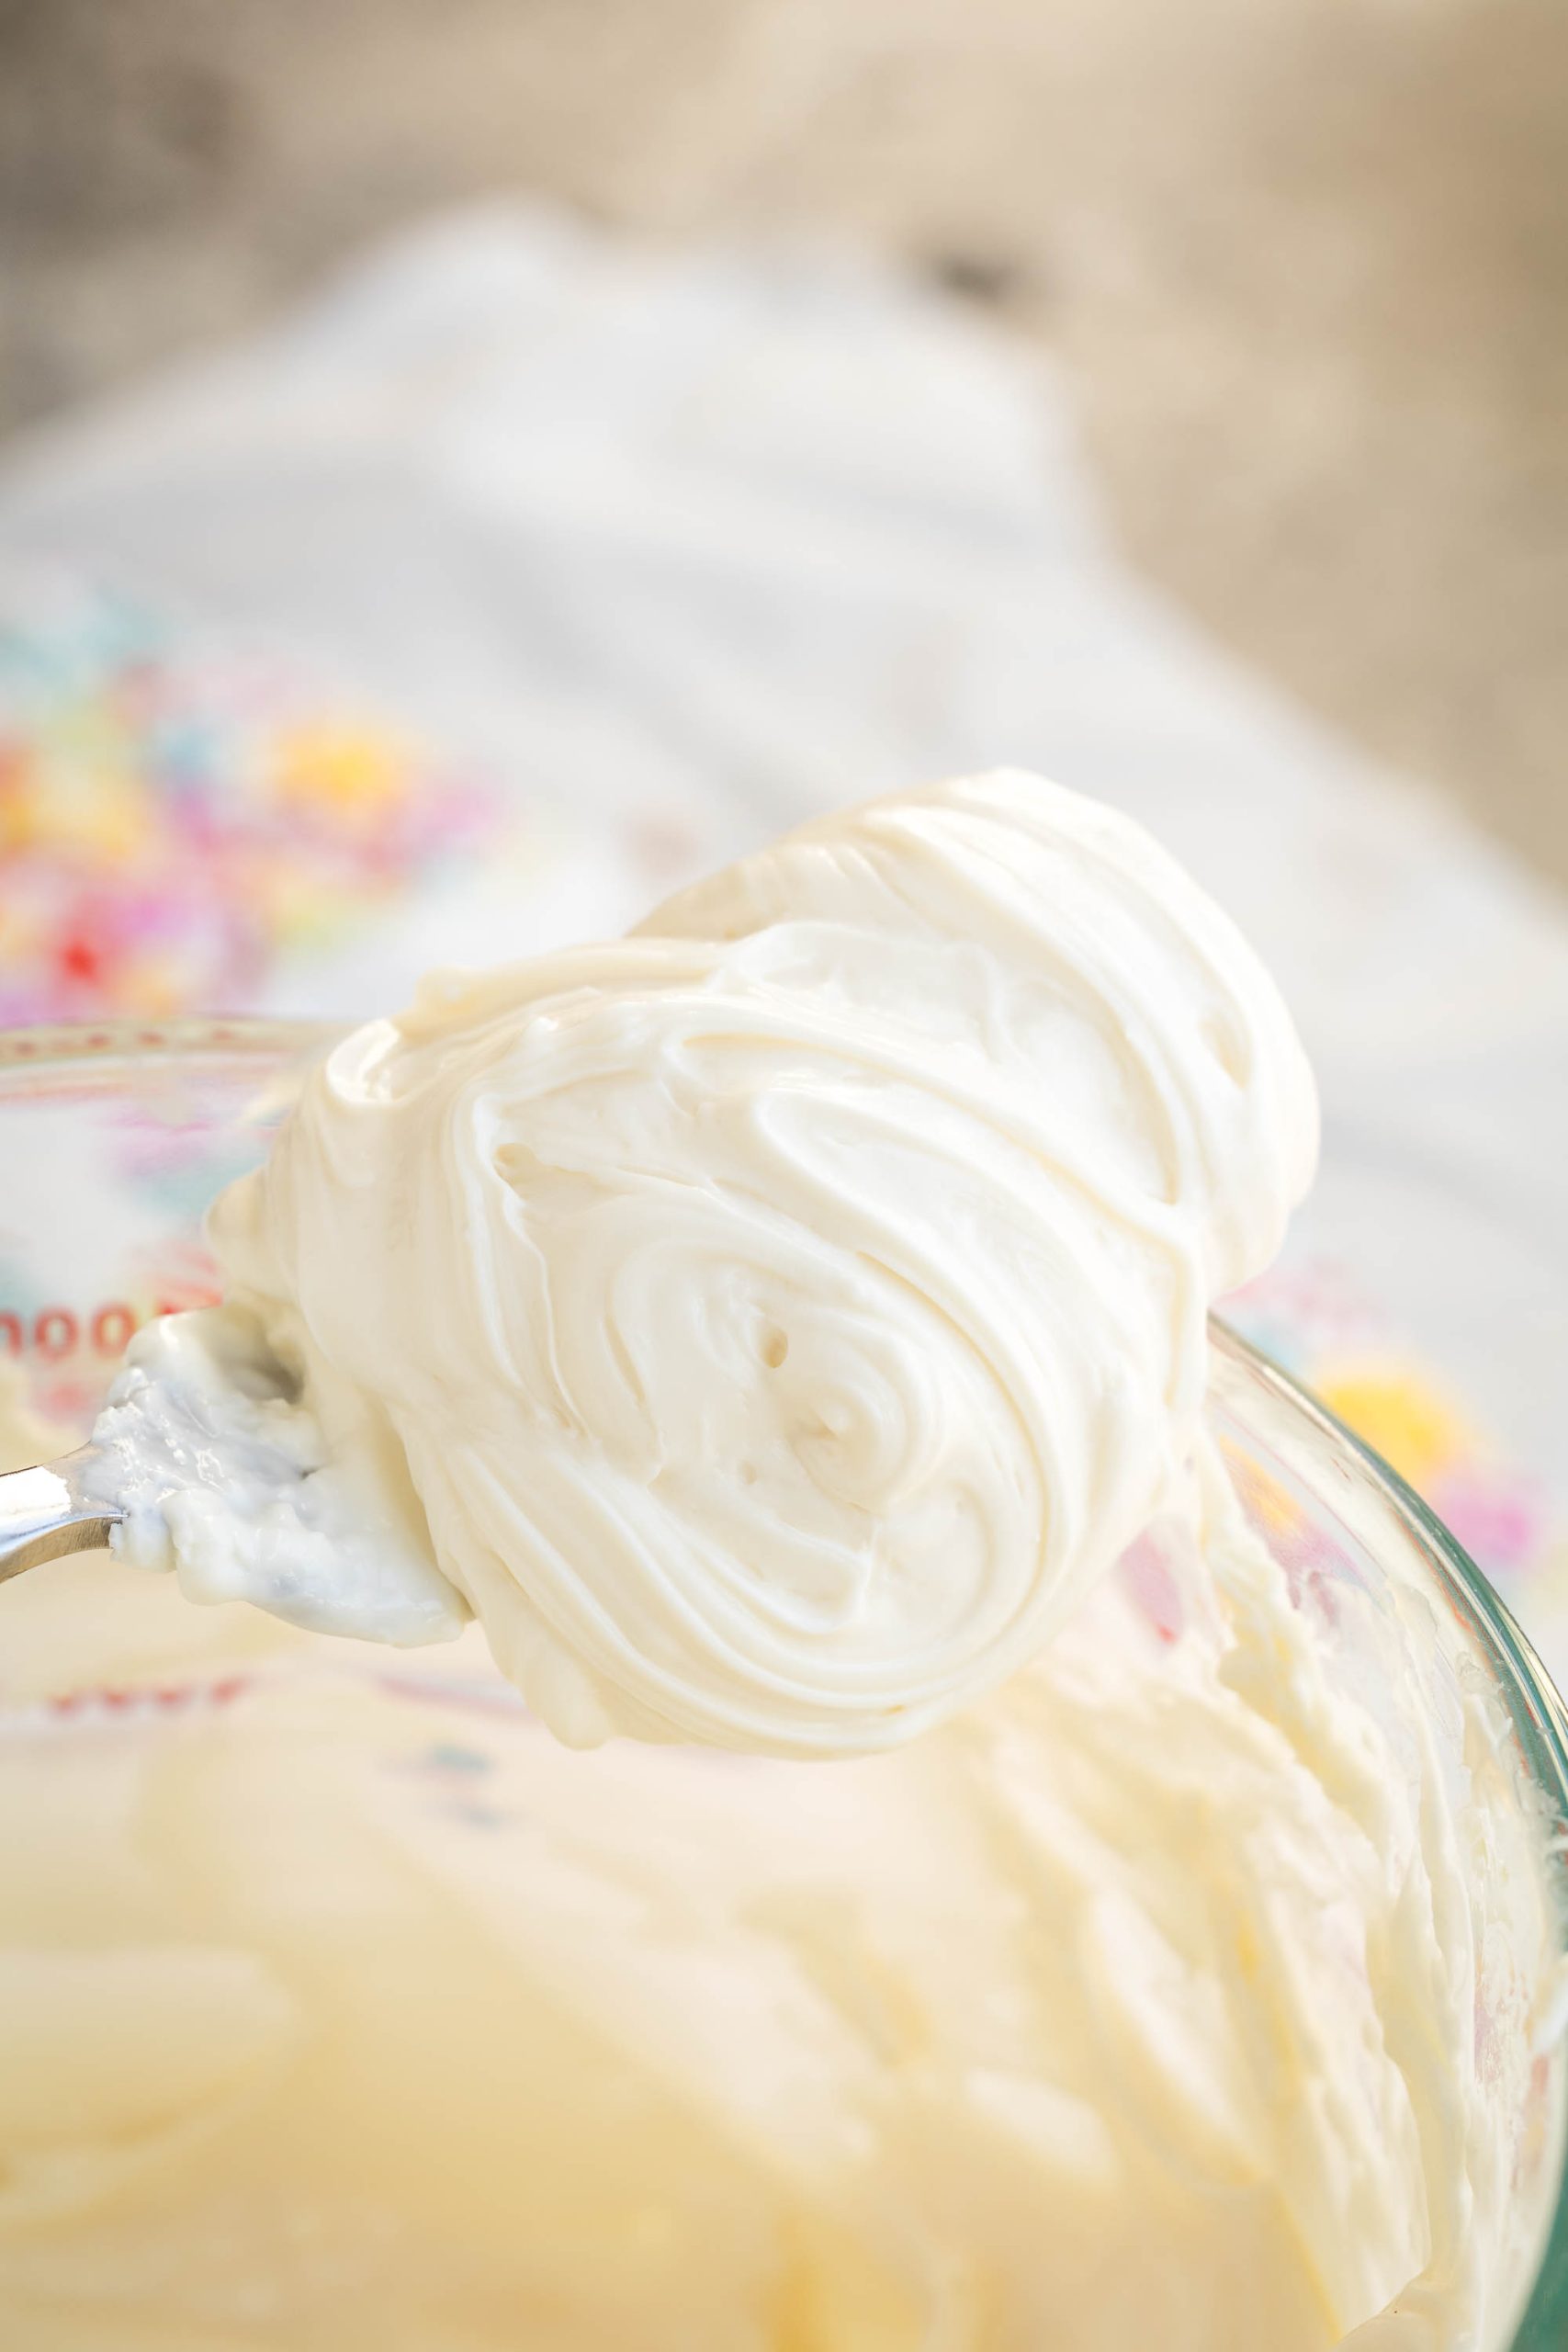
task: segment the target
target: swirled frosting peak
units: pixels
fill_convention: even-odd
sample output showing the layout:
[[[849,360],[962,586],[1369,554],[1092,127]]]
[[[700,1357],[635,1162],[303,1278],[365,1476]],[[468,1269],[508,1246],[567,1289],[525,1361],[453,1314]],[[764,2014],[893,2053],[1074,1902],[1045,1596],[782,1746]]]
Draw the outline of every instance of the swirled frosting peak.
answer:
[[[403,1015],[359,1029],[319,1067],[265,1167],[225,1195],[213,1226],[232,1299],[254,1313],[321,1424],[328,1453],[367,1462],[404,1497],[412,1544],[483,1620],[499,1660],[562,1736],[586,1744],[617,1730],[778,1753],[855,1752],[900,1742],[1021,1666],[1163,1501],[1189,1451],[1203,1386],[1207,1305],[1269,1260],[1314,1159],[1315,1099],[1301,1047],[1269,978],[1230,922],[1142,830],[1102,807],[1027,775],[1003,771],[884,800],[809,826],[667,902],[632,936],[479,976],[435,975]],[[362,1605],[344,1630],[386,1631]]]

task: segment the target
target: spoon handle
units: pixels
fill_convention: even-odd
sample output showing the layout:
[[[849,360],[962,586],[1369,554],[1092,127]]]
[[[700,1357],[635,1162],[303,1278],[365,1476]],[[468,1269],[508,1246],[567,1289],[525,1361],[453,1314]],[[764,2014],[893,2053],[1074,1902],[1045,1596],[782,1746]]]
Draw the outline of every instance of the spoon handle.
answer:
[[[54,1463],[0,1475],[0,1581],[67,1554],[104,1546],[121,1515],[91,1490],[90,1474],[102,1459],[95,1447],[87,1446]]]

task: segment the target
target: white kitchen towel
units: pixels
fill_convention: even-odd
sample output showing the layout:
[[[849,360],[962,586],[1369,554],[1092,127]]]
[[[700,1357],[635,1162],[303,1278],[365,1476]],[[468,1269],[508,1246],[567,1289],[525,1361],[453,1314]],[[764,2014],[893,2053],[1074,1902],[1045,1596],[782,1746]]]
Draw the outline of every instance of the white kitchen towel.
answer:
[[[1020,763],[1104,797],[1144,819],[1237,916],[1280,977],[1317,1062],[1326,1110],[1323,1179],[1280,1272],[1237,1312],[1340,1400],[1451,1514],[1568,1667],[1568,1595],[1551,1531],[1568,1513],[1568,918],[1545,888],[1423,790],[1378,770],[1234,666],[1131,575],[1101,526],[1062,389],[1043,356],[906,277],[844,255],[658,253],[508,205],[441,221],[395,244],[264,339],[16,446],[0,471],[0,600],[27,672],[62,611],[130,612],[157,645],[113,673],[117,695],[157,670],[161,760],[182,697],[233,725],[250,680],[270,678],[268,758],[304,785],[289,808],[366,805],[351,875],[339,835],[246,832],[224,870],[240,902],[261,860],[283,913],[211,987],[227,1005],[352,1012],[384,1004],[431,960],[481,961],[623,924],[684,876],[826,805],[947,772]],[[380,752],[310,721],[322,682],[412,753],[421,820],[389,842],[374,818]],[[315,857],[354,921],[288,923]],[[218,794],[255,792],[254,747],[217,756]],[[53,775],[83,729],[53,713]],[[197,807],[175,758],[157,790]],[[38,717],[12,679],[12,732]],[[70,947],[92,987],[92,942]],[[216,839],[210,792],[197,831]]]

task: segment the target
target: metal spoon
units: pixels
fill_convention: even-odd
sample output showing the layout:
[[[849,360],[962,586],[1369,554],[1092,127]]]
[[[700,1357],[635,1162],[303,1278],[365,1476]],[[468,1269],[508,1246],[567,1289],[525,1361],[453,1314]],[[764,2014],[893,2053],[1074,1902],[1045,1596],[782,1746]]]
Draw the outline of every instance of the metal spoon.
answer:
[[[26,1570],[69,1555],[104,1546],[123,1514],[104,1501],[101,1486],[95,1492],[95,1473],[102,1474],[103,1455],[98,1448],[89,1444],[54,1462],[0,1475],[0,1582]]]
[[[53,1462],[0,1476],[0,1583],[33,1566],[107,1544],[119,1527],[125,1558],[140,1568],[177,1570],[182,1589],[191,1600],[247,1600],[304,1629],[405,1644],[450,1638],[462,1630],[470,1611],[438,1565],[418,1511],[349,1448],[330,1456],[313,1416],[299,1405],[299,1381],[267,1348],[256,1319],[234,1308],[211,1306],[162,1318],[111,1390],[91,1442]]]

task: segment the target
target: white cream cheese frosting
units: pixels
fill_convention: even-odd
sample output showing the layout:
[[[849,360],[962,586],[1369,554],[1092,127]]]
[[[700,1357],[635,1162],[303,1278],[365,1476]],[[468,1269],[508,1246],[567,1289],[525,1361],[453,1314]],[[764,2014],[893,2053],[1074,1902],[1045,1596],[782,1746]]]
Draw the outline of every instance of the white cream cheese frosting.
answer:
[[[39,2352],[1324,2352],[1360,2327],[1371,2352],[1500,2352],[1541,2229],[1562,2079],[1551,2045],[1553,1931],[1539,1851],[1480,1690],[1436,1704],[1397,1626],[1350,1580],[1324,1588],[1340,1621],[1364,1609],[1348,1682],[1329,1672],[1329,1623],[1297,1614],[1221,1489],[1156,1525],[1021,1673],[921,1739],[873,1758],[789,1762],[621,1741],[573,1755],[526,1713],[468,1636],[423,1657],[310,1638],[252,1610],[200,1610],[102,1554],[0,1589],[0,2343]]]
[[[874,806],[809,829],[673,900],[627,942],[425,988],[409,1013],[351,1036],[317,1069],[265,1169],[224,1196],[213,1221],[230,1305],[139,1339],[98,1433],[127,1511],[121,1552],[0,1589],[0,2338],[36,2352],[1501,2352],[1543,2230],[1562,2121],[1561,1923],[1499,1702],[1422,1590],[1357,1561],[1352,1500],[1307,1508],[1242,1443],[1236,1486],[1202,1428],[1208,1301],[1265,1262],[1314,1159],[1313,1086],[1273,987],[1231,926],[1136,829],[1035,779],[1001,774]],[[312,1640],[302,1626],[409,1643],[458,1631],[473,1610],[524,1709],[467,1633],[425,1658]],[[270,1611],[190,1611],[132,1568],[171,1557],[197,1598],[259,1598]]]
[[[1314,1162],[1315,1096],[1300,1046],[1270,978],[1224,914],[1129,820],[1033,776],[1004,771],[880,802],[815,824],[667,902],[632,937],[485,974],[433,978],[406,1013],[355,1032],[315,1072],[265,1166],[222,1198],[211,1224],[231,1301],[254,1317],[321,1427],[300,1458],[367,1463],[400,1487],[407,1577],[317,1575],[320,1510],[291,1562],[292,1505],[235,1546],[216,1501],[163,1487],[175,1555],[193,1591],[250,1594],[314,1624],[401,1640],[450,1631],[465,1605],[479,1614],[499,1661],[560,1736],[585,1745],[617,1731],[781,1754],[855,1753],[908,1739],[1021,1668],[1160,1505],[1189,1455],[1203,1389],[1207,1306],[1268,1261]]]
[[[136,1566],[176,1568],[186,1598],[205,1601],[248,1600],[304,1629],[358,1631],[399,1645],[450,1638],[468,1622],[462,1600],[434,1564],[400,1461],[362,1416],[330,1442],[297,1377],[272,1351],[256,1316],[227,1305],[159,1317],[137,1335],[94,1430],[98,1456],[89,1481],[121,1515],[114,1547]]]

